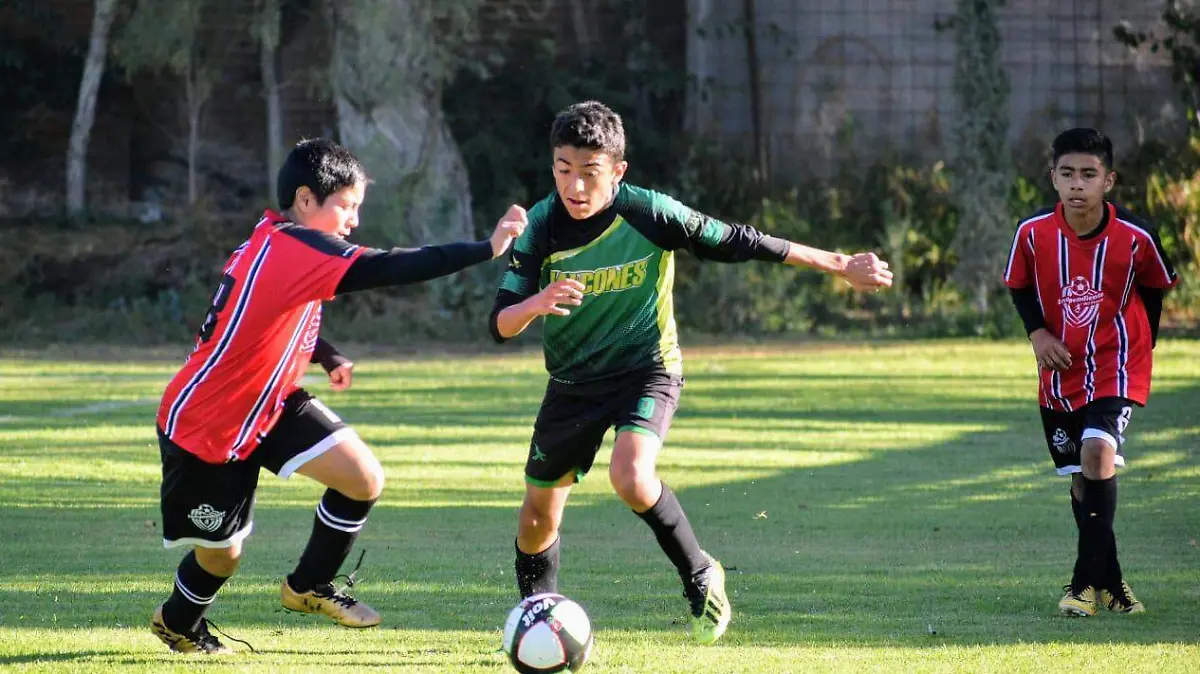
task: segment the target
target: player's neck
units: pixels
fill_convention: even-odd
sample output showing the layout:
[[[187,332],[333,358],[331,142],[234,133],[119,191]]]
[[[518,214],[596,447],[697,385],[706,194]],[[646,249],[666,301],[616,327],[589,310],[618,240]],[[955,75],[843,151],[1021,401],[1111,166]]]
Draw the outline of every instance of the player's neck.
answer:
[[[1064,208],[1063,215],[1068,225],[1078,236],[1084,236],[1094,231],[1102,224],[1107,204],[1103,201],[1094,208],[1082,212]]]

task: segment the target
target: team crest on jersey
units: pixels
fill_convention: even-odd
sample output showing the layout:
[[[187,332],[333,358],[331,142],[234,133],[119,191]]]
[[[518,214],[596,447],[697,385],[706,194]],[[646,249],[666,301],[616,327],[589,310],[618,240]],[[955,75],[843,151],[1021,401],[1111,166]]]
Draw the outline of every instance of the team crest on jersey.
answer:
[[[1075,448],[1073,443],[1070,438],[1064,430],[1060,428],[1056,428],[1051,439],[1052,444],[1055,450],[1061,454],[1069,454],[1073,452]]]
[[[1091,324],[1097,317],[1104,293],[1093,288],[1088,280],[1082,276],[1076,276],[1067,286],[1063,287],[1059,303],[1062,308],[1064,319],[1067,325],[1074,327],[1085,327]]]
[[[224,519],[225,512],[217,511],[209,504],[203,504],[193,509],[189,514],[188,517],[195,526],[203,531],[210,532],[216,531],[221,525]]]

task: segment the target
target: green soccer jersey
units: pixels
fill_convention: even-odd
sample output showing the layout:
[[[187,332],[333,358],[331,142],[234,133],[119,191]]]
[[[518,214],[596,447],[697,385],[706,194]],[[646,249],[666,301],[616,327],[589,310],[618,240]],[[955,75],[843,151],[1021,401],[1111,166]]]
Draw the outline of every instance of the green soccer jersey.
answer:
[[[686,248],[701,258],[730,262],[754,259],[781,261],[786,257],[788,242],[765,235],[746,225],[731,225],[701,214],[667,195],[621,183],[609,207],[587,220],[573,220],[554,193],[529,210],[526,232],[514,243],[509,267],[502,281],[492,316],[493,335],[500,340],[494,324],[499,311],[532,296],[558,279],[573,278],[585,285],[582,306],[571,307],[569,316],[546,316],[543,335],[546,368],[553,379],[569,383],[587,383],[631,372],[660,367],[677,374],[683,371],[672,296],[675,271],[675,251]]]

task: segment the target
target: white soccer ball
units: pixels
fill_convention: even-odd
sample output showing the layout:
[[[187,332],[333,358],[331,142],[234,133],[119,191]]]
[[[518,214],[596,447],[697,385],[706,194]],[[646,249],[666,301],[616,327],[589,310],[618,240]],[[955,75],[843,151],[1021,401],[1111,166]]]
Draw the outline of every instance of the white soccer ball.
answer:
[[[589,617],[580,605],[561,595],[553,593],[542,593],[526,598],[510,612],[504,628],[503,647],[515,669],[523,674],[547,674],[567,671],[578,672],[587,661],[594,643]]]

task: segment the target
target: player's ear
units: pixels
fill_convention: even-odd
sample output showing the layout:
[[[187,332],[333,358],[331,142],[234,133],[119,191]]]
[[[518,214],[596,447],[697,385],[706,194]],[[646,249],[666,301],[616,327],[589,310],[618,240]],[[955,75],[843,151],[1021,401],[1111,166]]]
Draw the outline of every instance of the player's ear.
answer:
[[[622,180],[628,168],[628,162],[624,160],[614,163],[614,169],[615,181],[618,182]]]
[[[302,212],[308,212],[315,203],[315,196],[307,186],[302,186],[296,189],[294,203],[296,208]]]
[[[1104,189],[1105,193],[1110,192],[1114,188],[1117,175],[1115,171],[1111,170],[1106,174]]]

